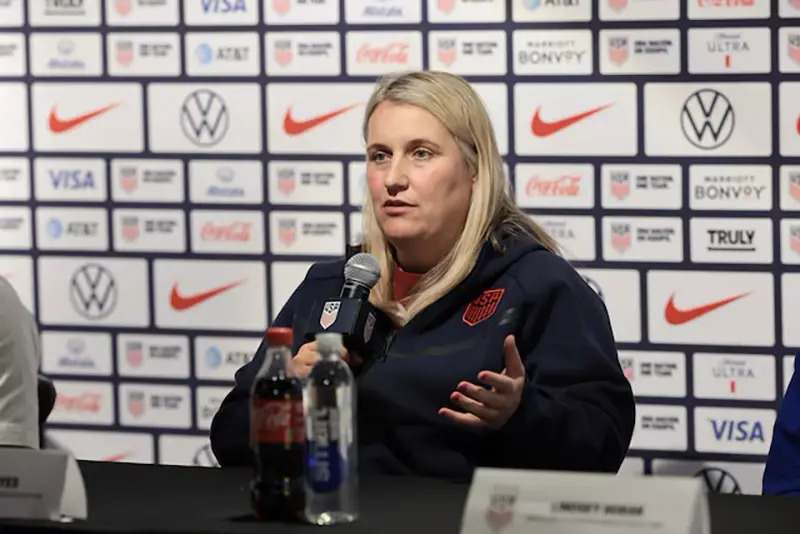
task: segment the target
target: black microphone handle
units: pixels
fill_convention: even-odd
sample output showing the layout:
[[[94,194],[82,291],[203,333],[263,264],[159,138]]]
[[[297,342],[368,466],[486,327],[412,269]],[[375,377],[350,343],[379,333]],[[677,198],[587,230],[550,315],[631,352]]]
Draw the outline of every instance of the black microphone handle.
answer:
[[[340,298],[350,298],[362,301],[367,301],[371,290],[371,288],[359,282],[352,280],[345,280],[344,284],[341,291]]]

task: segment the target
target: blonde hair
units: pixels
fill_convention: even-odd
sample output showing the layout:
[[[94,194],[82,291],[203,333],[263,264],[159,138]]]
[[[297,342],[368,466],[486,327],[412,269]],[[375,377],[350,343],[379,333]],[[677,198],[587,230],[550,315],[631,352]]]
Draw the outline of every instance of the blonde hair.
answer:
[[[371,292],[370,300],[393,318],[398,325],[403,325],[422,310],[448,293],[469,275],[486,240],[491,238],[494,246],[499,249],[500,245],[492,231],[502,225],[514,234],[531,237],[549,250],[558,252],[557,242],[517,206],[507,191],[502,162],[489,116],[479,95],[463,78],[442,71],[421,71],[394,74],[380,78],[367,105],[363,125],[363,137],[367,143],[369,119],[379,104],[386,101],[417,106],[429,112],[443,124],[454,138],[469,169],[475,173],[476,181],[472,192],[469,210],[462,233],[448,254],[417,283],[404,305],[392,299],[393,286],[394,258],[392,246],[386,239],[377,222],[369,190],[365,191],[363,209],[363,250],[374,255],[381,264],[382,276]]]

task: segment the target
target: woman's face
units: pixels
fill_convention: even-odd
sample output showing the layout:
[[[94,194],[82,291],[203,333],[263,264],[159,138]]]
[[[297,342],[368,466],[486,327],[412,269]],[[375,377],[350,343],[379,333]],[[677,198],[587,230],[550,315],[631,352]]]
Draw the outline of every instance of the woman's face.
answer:
[[[474,174],[467,167],[455,140],[446,128],[433,115],[416,106],[385,101],[378,105],[368,122],[367,151],[367,182],[377,220],[387,239],[400,251],[405,247],[423,247],[440,256],[437,261],[453,246],[463,228],[469,208]]]

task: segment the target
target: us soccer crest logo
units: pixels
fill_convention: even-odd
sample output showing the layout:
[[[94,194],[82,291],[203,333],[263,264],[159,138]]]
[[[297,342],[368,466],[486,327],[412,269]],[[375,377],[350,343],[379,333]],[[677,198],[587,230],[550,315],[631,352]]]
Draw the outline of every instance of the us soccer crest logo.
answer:
[[[513,521],[514,515],[514,506],[518,498],[518,488],[512,486],[504,487],[496,487],[492,488],[492,492],[489,497],[489,504],[485,514],[486,522],[492,532],[499,533],[504,529]]]
[[[274,57],[277,63],[282,66],[285,66],[292,62],[293,57],[292,46],[292,42],[289,40],[277,40],[274,45]]]
[[[143,362],[143,344],[139,342],[128,342],[126,345],[126,361],[129,363],[131,367],[138,368]]]
[[[800,201],[800,173],[790,173],[789,178],[789,192],[791,197],[795,200]]]
[[[133,60],[134,56],[134,45],[132,41],[118,41],[116,44],[116,55],[118,63],[123,66],[129,66]]]
[[[278,188],[281,193],[288,196],[294,191],[296,182],[295,175],[295,171],[292,169],[280,169],[277,174],[278,182]]]
[[[628,4],[628,0],[608,0],[608,4],[611,9],[617,12],[621,12],[626,8]]]
[[[146,398],[144,392],[138,391],[130,391],[128,394],[128,410],[134,417],[138,417],[142,416],[145,410],[146,402]]]
[[[272,3],[273,10],[280,15],[287,14],[291,7],[291,0],[273,0]]]
[[[438,0],[437,5],[439,10],[445,13],[449,13],[455,8],[456,0]]]
[[[614,248],[620,252],[626,251],[631,246],[631,225],[626,223],[616,223],[611,225],[611,243]]]
[[[440,39],[438,42],[438,57],[441,62],[448,66],[450,66],[456,59],[457,55],[455,39]]]
[[[125,192],[130,193],[137,189],[138,185],[138,174],[136,168],[130,167],[126,167],[120,170],[120,185]]]
[[[327,329],[334,324],[338,316],[340,308],[340,301],[330,301],[325,303],[320,318],[320,324],[323,329]]]
[[[468,326],[474,326],[492,316],[496,311],[505,291],[504,287],[485,291],[477,298],[470,302],[461,318]]]
[[[116,10],[120,15],[125,16],[131,12],[132,8],[133,0],[116,0],[115,5]]]
[[[296,221],[292,219],[293,220],[280,220],[278,227],[279,237],[281,242],[288,246],[292,245],[294,243],[296,236]]]
[[[620,67],[628,60],[629,54],[629,46],[627,37],[621,37],[612,37],[608,39],[608,56],[610,61],[617,66]]]
[[[364,335],[364,342],[367,343],[370,341],[376,322],[376,318],[374,314],[370,313],[367,318],[365,326]]]
[[[611,172],[610,177],[610,190],[613,195],[620,200],[626,199],[630,192],[630,175],[626,172]]]
[[[800,255],[800,225],[794,225],[789,227],[790,239],[790,246],[791,250]]]

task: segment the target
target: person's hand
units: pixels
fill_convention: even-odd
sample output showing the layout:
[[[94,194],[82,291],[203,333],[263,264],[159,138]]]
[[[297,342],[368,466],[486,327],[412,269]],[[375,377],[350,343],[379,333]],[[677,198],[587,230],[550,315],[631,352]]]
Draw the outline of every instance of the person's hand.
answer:
[[[463,413],[444,407],[439,410],[439,414],[457,423],[476,428],[484,428],[499,429],[508,421],[518,408],[525,383],[526,372],[513,336],[508,335],[504,344],[505,368],[500,374],[483,370],[478,375],[478,379],[492,387],[490,391],[481,386],[466,382],[459,383],[457,389],[450,396],[450,400],[467,413]]]
[[[316,341],[312,341],[301,346],[297,353],[292,360],[294,371],[298,378],[305,379],[316,361],[319,359],[319,355]],[[340,356],[342,360],[351,365],[359,365],[362,363],[361,358],[356,355],[351,356],[346,349],[342,347]]]

